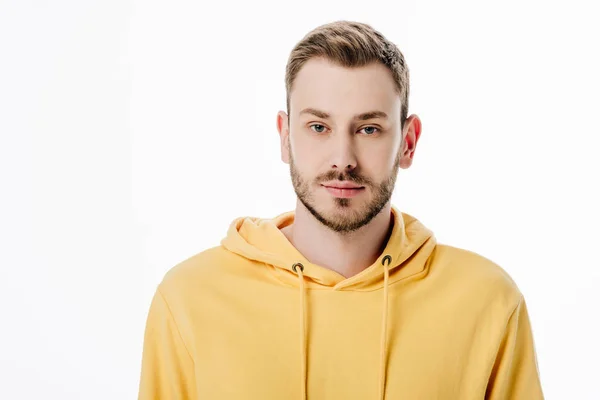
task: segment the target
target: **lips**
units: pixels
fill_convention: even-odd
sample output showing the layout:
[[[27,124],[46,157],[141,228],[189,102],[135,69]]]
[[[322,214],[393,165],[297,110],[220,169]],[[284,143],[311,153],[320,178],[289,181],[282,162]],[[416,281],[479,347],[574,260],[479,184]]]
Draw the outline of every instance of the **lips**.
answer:
[[[350,198],[356,196],[362,192],[366,188],[347,182],[337,182],[333,183],[328,183],[322,184],[328,192],[335,197],[342,198]]]
[[[363,188],[362,186],[354,184],[354,183],[346,181],[339,181],[335,182],[328,182],[321,184],[324,186],[329,188],[344,189],[358,189]]]

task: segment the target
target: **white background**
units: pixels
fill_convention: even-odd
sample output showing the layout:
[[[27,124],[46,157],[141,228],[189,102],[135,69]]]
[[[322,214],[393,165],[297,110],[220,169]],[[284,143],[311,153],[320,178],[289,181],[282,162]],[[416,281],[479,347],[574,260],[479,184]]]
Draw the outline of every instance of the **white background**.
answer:
[[[599,399],[600,353],[599,171],[600,99],[599,14],[593,1],[389,1],[214,2],[188,1],[0,1],[0,399],[132,399],[137,397],[144,324],[152,293],[166,271],[180,261],[220,242],[233,218],[244,215],[270,217],[293,208],[295,199],[286,165],[280,161],[275,120],[277,110],[285,109],[284,71],[289,51],[304,34],[318,25],[342,18],[370,23],[398,45],[406,57],[411,75],[410,113],[418,113],[424,125],[413,168],[400,172],[393,203],[429,225],[441,242],[473,250],[497,262],[509,272],[526,296],[533,326],[543,387],[548,399]]]

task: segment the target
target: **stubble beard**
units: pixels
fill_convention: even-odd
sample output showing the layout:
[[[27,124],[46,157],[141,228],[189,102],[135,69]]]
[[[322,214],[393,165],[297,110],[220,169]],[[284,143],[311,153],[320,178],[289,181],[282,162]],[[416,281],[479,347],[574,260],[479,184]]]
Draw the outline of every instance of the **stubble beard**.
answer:
[[[357,230],[366,225],[381,212],[391,198],[395,185],[399,169],[400,159],[399,153],[396,159],[394,165],[387,178],[381,182],[377,183],[352,171],[330,171],[315,178],[313,188],[323,182],[334,180],[349,181],[365,187],[364,191],[369,189],[373,196],[366,205],[352,209],[353,203],[358,199],[333,197],[334,211],[328,213],[319,211],[309,182],[302,177],[295,164],[290,149],[289,153],[290,163],[289,161],[291,179],[297,197],[313,216],[326,227],[338,233],[348,234]]]

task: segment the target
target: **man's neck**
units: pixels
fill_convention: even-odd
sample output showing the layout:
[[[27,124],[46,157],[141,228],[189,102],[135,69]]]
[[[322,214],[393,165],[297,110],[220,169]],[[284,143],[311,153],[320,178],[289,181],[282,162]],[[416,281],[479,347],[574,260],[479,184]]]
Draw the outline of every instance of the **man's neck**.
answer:
[[[367,268],[378,258],[385,247],[392,226],[391,203],[387,204],[378,215],[367,224],[358,230],[348,234],[336,233],[319,222],[302,203],[298,200],[295,214],[294,223],[281,229],[282,232],[297,250],[307,258],[310,262],[327,268],[338,273],[347,278],[355,275]]]

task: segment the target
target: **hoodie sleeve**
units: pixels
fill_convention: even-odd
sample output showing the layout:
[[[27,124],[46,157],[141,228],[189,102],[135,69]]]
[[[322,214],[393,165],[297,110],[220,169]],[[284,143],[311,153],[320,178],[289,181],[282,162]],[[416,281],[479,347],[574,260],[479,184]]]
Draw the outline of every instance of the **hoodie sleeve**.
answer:
[[[544,399],[541,386],[531,326],[524,298],[521,296],[519,303],[509,319],[505,333],[497,354],[486,392],[486,399],[493,400],[518,399],[536,400]]]
[[[140,383],[138,400],[160,400],[165,399],[182,400],[195,399],[196,395],[194,371],[194,362],[183,340],[168,304],[159,289],[157,289],[151,303],[145,329]]]

